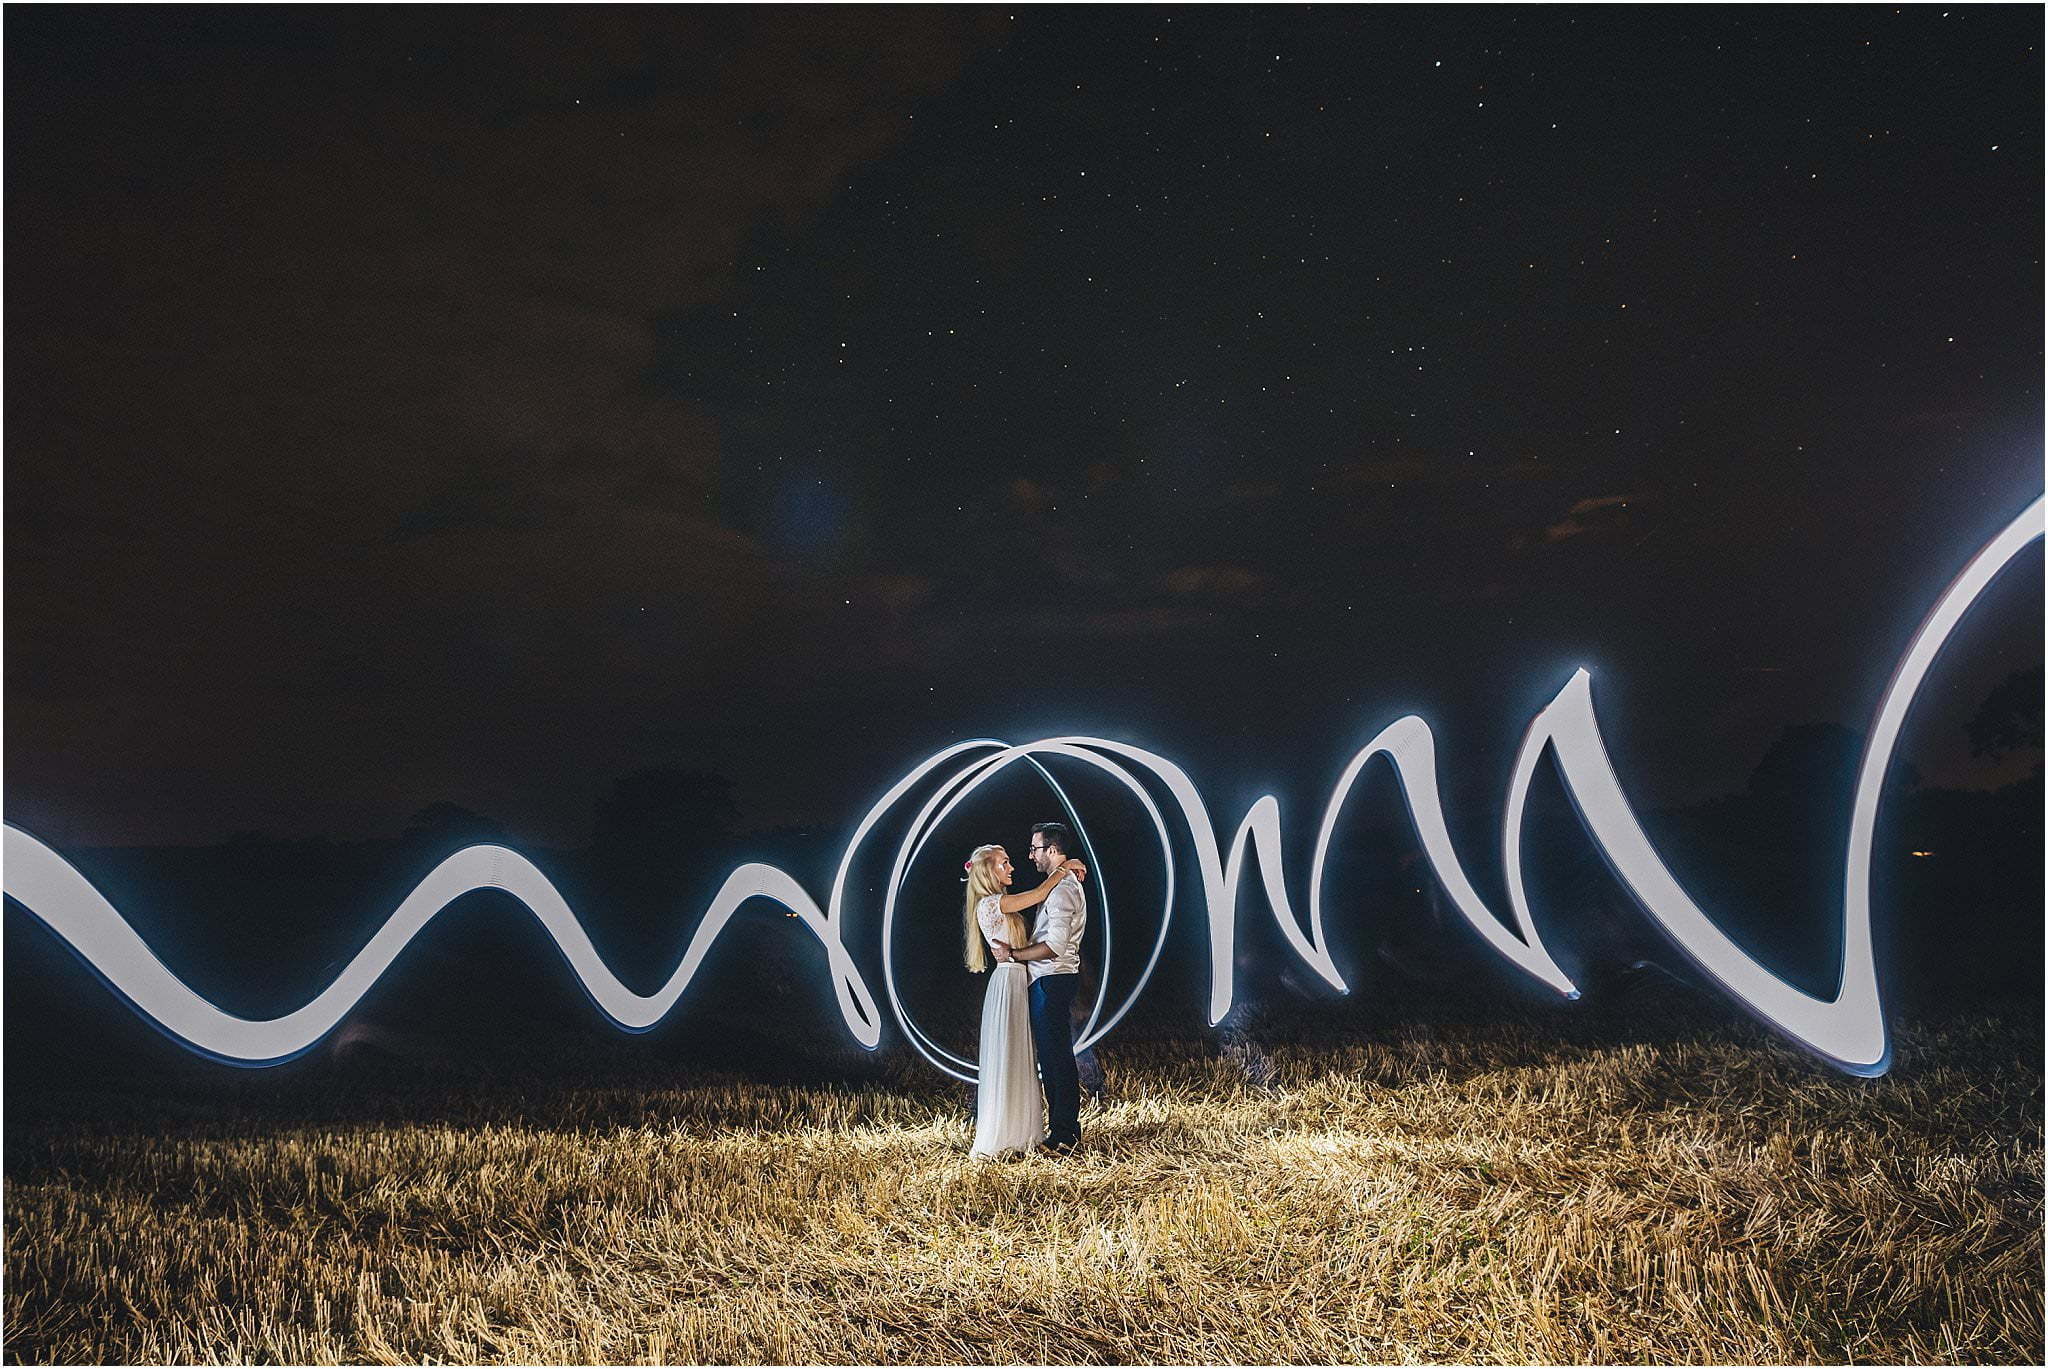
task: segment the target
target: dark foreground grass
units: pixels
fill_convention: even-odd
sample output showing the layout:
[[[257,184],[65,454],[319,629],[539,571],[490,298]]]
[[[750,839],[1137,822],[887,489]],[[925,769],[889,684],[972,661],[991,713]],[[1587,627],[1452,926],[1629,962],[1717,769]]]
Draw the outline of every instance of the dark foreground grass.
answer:
[[[480,1085],[460,1096],[424,1083],[320,1102],[296,1121],[272,1108],[146,1106],[76,1094],[8,1125],[5,1355],[12,1362],[1105,1362],[2041,1362],[2043,1347],[2041,1080],[2038,1021],[1978,1017],[1903,1028],[1895,1073],[1876,1082],[1840,1078],[1751,1033],[1710,1030],[1666,1040],[1568,1041],[1512,1024],[1232,1047],[1159,1041],[1118,1048],[1079,1158],[986,1165],[965,1159],[971,1123],[962,1092],[923,1076],[838,1088],[736,1082]]]

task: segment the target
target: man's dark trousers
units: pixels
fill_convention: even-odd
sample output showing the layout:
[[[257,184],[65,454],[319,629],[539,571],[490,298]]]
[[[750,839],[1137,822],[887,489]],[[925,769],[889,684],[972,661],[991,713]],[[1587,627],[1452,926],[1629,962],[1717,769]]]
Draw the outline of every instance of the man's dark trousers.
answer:
[[[1080,1132],[1078,1117],[1080,1087],[1073,1046],[1071,1010],[1077,992],[1079,975],[1071,973],[1046,974],[1032,981],[1029,998],[1033,1037],[1048,1110],[1047,1146],[1066,1146],[1078,1143]]]

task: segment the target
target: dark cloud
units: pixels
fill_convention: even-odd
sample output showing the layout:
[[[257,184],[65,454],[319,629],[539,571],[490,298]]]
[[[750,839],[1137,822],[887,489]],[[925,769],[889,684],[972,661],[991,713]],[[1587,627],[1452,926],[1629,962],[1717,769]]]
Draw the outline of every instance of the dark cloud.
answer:
[[[1273,577],[1246,565],[1233,563],[1206,564],[1176,567],[1161,577],[1160,584],[1168,593],[1178,596],[1210,596],[1231,600],[1254,600],[1264,596],[1275,587]]]
[[[1649,498],[1645,495],[1616,494],[1583,499],[1572,504],[1563,518],[1537,529],[1518,532],[1509,541],[1510,550],[1524,551],[1588,536],[1603,540],[1626,541],[1643,535],[1642,511]]]
[[[1010,482],[1006,492],[1009,506],[1015,511],[1025,514],[1039,514],[1049,511],[1057,503],[1057,493],[1036,481],[1022,476]]]
[[[59,814],[75,838],[212,836],[231,829],[384,832],[437,798],[572,840],[611,777],[650,765],[724,770],[751,822],[833,819],[906,754],[1014,726],[1115,727],[1250,773],[1343,735],[1391,698],[1503,722],[1572,662],[1636,690],[1645,771],[1697,794],[1740,778],[1777,726],[1862,703],[1906,616],[1999,511],[2039,485],[2040,171],[2039,128],[2039,56],[2020,10],[1954,23],[1912,9],[1870,18],[1706,10],[1681,45],[1655,17],[1343,7],[1302,11],[1071,9],[429,9],[24,7],[8,14],[8,793],[16,817]]]
[[[502,26],[407,10],[284,29],[298,47],[257,44],[242,29],[185,15],[110,20],[102,58],[72,56],[80,37],[57,18],[9,28],[10,102],[10,247],[36,270],[10,273],[10,327],[36,337],[34,365],[10,368],[9,684],[18,711],[10,767],[48,792],[139,767],[181,768],[212,739],[221,782],[259,792],[277,766],[350,783],[332,748],[375,746],[379,789],[408,795],[523,716],[604,713],[623,699],[697,696],[716,684],[721,659],[764,644],[801,663],[838,644],[806,606],[833,593],[719,516],[720,432],[705,412],[648,384],[658,315],[720,302],[755,224],[803,220],[908,131],[914,100],[951,80],[975,43],[975,21],[948,13],[727,15],[648,9],[572,17],[539,12]],[[491,678],[493,703],[428,729],[479,676]],[[292,735],[292,699],[334,701],[318,735]],[[901,576],[868,585],[899,610],[920,594]],[[148,726],[169,699],[189,700],[175,729]],[[89,805],[118,832],[124,804]]]
[[[1026,620],[1024,626],[1029,631],[1050,633],[1071,632],[1089,637],[1121,640],[1150,638],[1214,625],[1214,613],[1202,609],[1172,604],[1154,604],[1133,607],[1093,608],[1074,615],[1038,615]]]

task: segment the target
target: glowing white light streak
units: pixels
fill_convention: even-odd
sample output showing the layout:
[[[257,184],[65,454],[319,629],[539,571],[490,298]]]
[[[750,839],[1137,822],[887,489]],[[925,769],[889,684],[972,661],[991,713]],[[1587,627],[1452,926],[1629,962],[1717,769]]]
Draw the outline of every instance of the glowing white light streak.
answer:
[[[1589,674],[1579,669],[1530,724],[1513,769],[1504,818],[1503,853],[1512,929],[1486,907],[1462,869],[1449,838],[1436,779],[1433,736],[1423,720],[1409,715],[1390,724],[1348,762],[1328,801],[1311,862],[1305,931],[1287,896],[1278,799],[1258,798],[1237,828],[1226,857],[1194,784],[1176,764],[1151,752],[1098,738],[1060,736],[1014,747],[988,738],[961,742],[920,762],[867,811],[845,850],[823,911],[791,877],[769,865],[745,864],[728,876],[664,987],[650,996],[634,994],[612,973],[555,887],[524,857],[502,846],[472,846],[445,859],[415,888],[329,986],[297,1011],[260,1022],[226,1013],[186,987],[91,884],[58,854],[15,826],[4,828],[4,892],[44,923],[143,1016],[189,1048],[231,1063],[274,1064],[310,1048],[359,1001],[425,924],[452,901],[476,889],[500,889],[521,900],[545,928],[594,1003],[623,1030],[647,1031],[671,1011],[736,909],[754,897],[777,902],[802,919],[826,950],[837,1005],[851,1035],[871,1050],[880,1043],[880,1013],[842,938],[846,886],[858,851],[885,814],[947,762],[973,754],[929,795],[899,846],[882,901],[881,938],[885,987],[894,1015],[915,1047],[943,1071],[971,1080],[973,1064],[939,1047],[915,1023],[896,990],[892,940],[898,895],[906,874],[939,824],[978,787],[1016,760],[1027,760],[1051,785],[1085,844],[1086,828],[1038,756],[1059,756],[1100,768],[1140,799],[1159,837],[1165,890],[1159,934],[1134,988],[1104,1023],[1107,971],[1076,1050],[1085,1050],[1117,1024],[1143,991],[1165,945],[1176,883],[1167,823],[1151,792],[1119,759],[1150,775],[1175,802],[1194,848],[1209,925],[1212,1024],[1228,1013],[1233,997],[1236,907],[1247,849],[1256,850],[1268,907],[1293,951],[1336,988],[1346,987],[1326,947],[1322,914],[1324,871],[1338,817],[1367,762],[1384,754],[1394,768],[1427,859],[1462,917],[1498,955],[1562,995],[1578,993],[1543,946],[1529,909],[1522,873],[1521,832],[1529,788],[1544,748],[1554,752],[1568,792],[1596,846],[1659,927],[1707,974],[1764,1021],[1846,1071],[1883,1073],[1889,1054],[1872,949],[1869,884],[1873,832],[1885,774],[1911,702],[1939,651],[1967,609],[2020,550],[2043,534],[2043,501],[2037,500],[1971,560],[1921,625],[1885,692],[1859,769],[1846,862],[1842,963],[1835,997],[1820,999],[1781,981],[1730,940],[1682,889],[1651,846],[1621,788],[1596,723]],[[1109,921],[1097,871],[1107,960]]]
[[[525,858],[503,846],[469,846],[444,860],[421,882],[331,984],[303,1008],[273,1019],[253,1020],[228,1014],[195,993],[169,971],[113,907],[68,862],[24,832],[9,825],[5,830],[5,891],[39,917],[137,1009],[168,1033],[197,1050],[230,1062],[265,1065],[289,1059],[313,1046],[359,1001],[419,931],[446,905],[476,889],[500,889],[521,900],[542,924],[594,1002],[623,1030],[648,1031],[670,1011],[737,907],[754,896],[772,899],[797,914],[825,947],[835,979],[849,988],[843,1011],[849,1030],[869,1049],[879,1044],[880,1016],[834,925],[790,876],[768,865],[742,864],[727,877],[668,982],[651,996],[636,995],[612,973],[553,884]]]
[[[1588,674],[1579,670],[1530,730],[1547,729],[1569,792],[1597,845],[1646,910],[1696,964],[1765,1021],[1849,1072],[1873,1076],[1886,1070],[1889,1054],[1872,949],[1869,880],[1875,819],[1892,753],[1911,702],[1940,648],[1970,605],[2021,548],[2043,535],[2043,501],[2037,500],[1971,560],[1929,614],[1894,672],[1866,744],[1858,776],[1846,860],[1842,963],[1835,998],[1817,999],[1778,979],[1732,942],[1684,892],[1656,854],[1623,794],[1594,720]],[[1511,808],[1517,810],[1527,782],[1519,775]]]
[[[893,934],[897,897],[907,870],[940,822],[973,790],[1018,759],[1026,759],[1043,774],[1035,755],[1056,753],[1099,767],[1132,791],[1150,815],[1160,842],[1165,878],[1165,890],[1159,934],[1136,985],[1106,1024],[1095,1025],[1107,986],[1107,900],[1103,900],[1104,962],[1100,967],[1096,1009],[1075,1044],[1076,1053],[1086,1050],[1109,1032],[1138,999],[1165,945],[1173,898],[1174,877],[1166,824],[1151,796],[1124,768],[1082,749],[1080,744],[1108,746],[1090,739],[1062,739],[1003,749],[970,765],[947,781],[928,801],[904,838],[885,890],[881,932],[885,991],[897,1020],[916,1049],[942,1071],[972,1083],[976,1077],[974,1064],[936,1044],[916,1023],[898,993],[894,975]],[[1053,785],[1084,844],[1087,833],[1057,784]],[[920,773],[929,770],[938,757],[919,766]]]
[[[1426,856],[1457,911],[1496,952],[1544,984],[1571,999],[1579,992],[1540,943],[1523,894],[1520,861],[1522,799],[1545,740],[1533,725],[1518,756],[1505,827],[1504,849],[1511,908],[1522,937],[1516,939],[1482,901],[1458,862],[1446,825],[1436,778],[1433,735],[1421,718],[1410,716],[1395,720],[1352,759],[1332,793],[1318,838],[1311,873],[1309,904],[1312,918],[1319,918],[1324,865],[1339,813],[1366,762],[1384,753],[1394,768]]]

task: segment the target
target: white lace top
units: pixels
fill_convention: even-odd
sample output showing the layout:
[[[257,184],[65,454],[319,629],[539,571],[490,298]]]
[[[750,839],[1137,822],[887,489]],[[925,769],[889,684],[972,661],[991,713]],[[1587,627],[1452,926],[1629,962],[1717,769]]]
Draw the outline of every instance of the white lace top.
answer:
[[[1001,912],[1001,895],[990,895],[981,900],[976,909],[978,925],[986,941],[1003,940],[1014,948],[1018,943],[1013,940],[1015,929],[1008,925],[1012,921]]]

